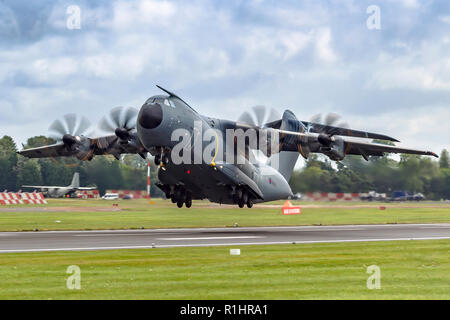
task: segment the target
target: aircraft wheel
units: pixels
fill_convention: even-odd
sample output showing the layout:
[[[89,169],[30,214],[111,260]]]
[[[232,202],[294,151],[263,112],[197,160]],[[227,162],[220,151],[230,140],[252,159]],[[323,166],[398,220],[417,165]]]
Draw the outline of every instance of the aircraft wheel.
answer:
[[[245,204],[245,203],[242,199],[240,200],[239,200],[238,204],[239,208],[243,208]]]
[[[172,203],[176,203],[177,201],[174,194],[173,196],[172,194],[171,201]]]
[[[192,204],[192,200],[187,200],[185,204],[186,206],[186,208],[191,208]]]
[[[241,189],[237,189],[236,192],[236,196],[237,194],[238,199],[242,199],[243,193]]]
[[[184,202],[185,196],[185,195],[182,189],[180,188],[178,188],[175,193],[175,198],[177,199],[177,203],[179,201]]]
[[[162,157],[162,161],[164,165],[167,165],[169,162],[169,156],[166,154],[165,153]]]
[[[243,191],[242,196],[242,200],[245,202],[243,203],[247,203],[248,199],[248,195],[247,192]]]
[[[247,206],[248,208],[252,208],[253,207],[253,203],[251,199],[248,199],[247,202]]]
[[[182,201],[178,201],[177,203],[177,207],[180,208],[184,207],[183,206],[183,202]]]

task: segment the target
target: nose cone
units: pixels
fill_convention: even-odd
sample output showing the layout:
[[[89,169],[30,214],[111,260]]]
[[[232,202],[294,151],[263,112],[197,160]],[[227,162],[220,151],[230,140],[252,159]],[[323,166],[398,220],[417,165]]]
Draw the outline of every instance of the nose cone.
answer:
[[[145,129],[153,129],[159,126],[161,123],[163,119],[163,113],[160,104],[156,103],[154,104],[147,104],[143,106],[138,120],[140,125]]]

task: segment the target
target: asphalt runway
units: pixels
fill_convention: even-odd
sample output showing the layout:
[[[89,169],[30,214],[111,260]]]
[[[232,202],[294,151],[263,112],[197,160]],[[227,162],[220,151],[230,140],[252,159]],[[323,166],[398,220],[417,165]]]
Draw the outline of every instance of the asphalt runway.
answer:
[[[450,239],[450,223],[446,224],[408,224],[386,225],[361,225],[327,226],[279,227],[217,228],[134,230],[73,231],[9,232],[0,232],[0,253],[17,252],[37,252],[71,250],[92,250],[182,247],[203,246],[230,246],[275,244],[304,243],[348,242],[369,241],[415,240]]]

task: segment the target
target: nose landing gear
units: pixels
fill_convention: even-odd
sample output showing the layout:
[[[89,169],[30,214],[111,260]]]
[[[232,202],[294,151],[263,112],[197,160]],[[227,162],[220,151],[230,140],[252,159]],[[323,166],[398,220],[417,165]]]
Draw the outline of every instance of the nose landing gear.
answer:
[[[168,150],[164,150],[161,148],[155,156],[154,161],[156,166],[162,165],[166,165],[169,163],[170,157],[170,151]]]

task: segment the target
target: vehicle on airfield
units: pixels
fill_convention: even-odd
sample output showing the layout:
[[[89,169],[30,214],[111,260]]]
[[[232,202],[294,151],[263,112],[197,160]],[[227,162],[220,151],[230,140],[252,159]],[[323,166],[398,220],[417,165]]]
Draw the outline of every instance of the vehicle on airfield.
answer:
[[[413,193],[406,191],[394,191],[392,196],[391,201],[420,201],[425,200],[425,196],[421,193]]]
[[[104,200],[118,200],[119,198],[119,194],[115,193],[107,193],[101,198]]]
[[[377,193],[377,192],[372,190],[367,193],[361,193],[360,198],[360,200],[365,201],[382,201],[387,200],[387,196],[386,193]]]
[[[38,189],[47,197],[53,198],[57,198],[66,197],[66,196],[75,198],[75,192],[83,190],[94,190],[98,188],[94,187],[80,187],[79,172],[75,172],[72,181],[70,185],[65,187],[57,186],[39,186],[25,185],[21,187],[23,188]]]
[[[312,153],[321,153],[336,161],[341,161],[348,155],[360,155],[366,160],[371,156],[382,156],[386,153],[404,153],[437,156],[434,152],[395,147],[371,142],[367,138],[398,142],[398,140],[385,135],[350,129],[343,126],[333,126],[336,116],[328,115],[324,124],[298,120],[292,111],[286,110],[281,117],[274,118],[262,107],[253,108],[255,117],[246,111],[237,121],[208,117],[200,114],[174,93],[157,86],[167,94],[151,96],[138,111],[132,108],[119,107],[111,110],[109,122],[105,117],[100,123],[100,128],[112,134],[92,139],[83,135],[87,128],[85,117],[76,130],[74,116],[66,117],[66,127],[58,120],[53,123],[50,129],[59,133],[59,142],[53,145],[23,150],[18,153],[28,158],[37,158],[73,156],[81,160],[90,160],[97,155],[112,155],[118,160],[123,153],[139,154],[144,160],[149,152],[154,158],[158,167],[158,186],[173,203],[190,208],[194,199],[206,199],[217,203],[251,207],[256,203],[285,199],[293,196],[288,182],[300,154],[306,159]]]

